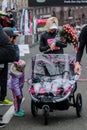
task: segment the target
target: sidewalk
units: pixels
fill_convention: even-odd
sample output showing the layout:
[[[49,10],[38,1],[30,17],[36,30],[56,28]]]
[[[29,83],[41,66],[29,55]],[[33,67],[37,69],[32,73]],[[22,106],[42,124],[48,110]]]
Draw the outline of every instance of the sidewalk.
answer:
[[[39,41],[35,43],[28,46],[31,48],[39,44]]]

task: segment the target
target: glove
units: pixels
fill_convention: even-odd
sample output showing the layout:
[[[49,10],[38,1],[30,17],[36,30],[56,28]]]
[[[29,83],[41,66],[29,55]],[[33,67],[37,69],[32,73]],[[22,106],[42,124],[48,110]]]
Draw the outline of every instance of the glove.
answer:
[[[61,48],[67,47],[67,44],[61,41],[59,41],[55,39],[54,44],[56,45],[54,46],[63,47]]]

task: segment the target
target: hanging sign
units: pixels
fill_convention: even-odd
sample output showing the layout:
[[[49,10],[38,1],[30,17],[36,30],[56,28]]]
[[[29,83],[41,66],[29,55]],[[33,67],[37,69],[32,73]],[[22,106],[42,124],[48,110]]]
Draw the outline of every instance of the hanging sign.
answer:
[[[29,7],[34,6],[86,6],[87,4],[87,0],[28,0]]]

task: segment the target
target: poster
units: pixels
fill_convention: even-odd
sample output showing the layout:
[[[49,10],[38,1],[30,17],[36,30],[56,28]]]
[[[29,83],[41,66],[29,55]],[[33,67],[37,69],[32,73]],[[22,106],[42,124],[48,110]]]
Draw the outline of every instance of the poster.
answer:
[[[19,46],[20,56],[25,56],[25,54],[29,54],[30,52],[30,50],[29,45],[17,45]]]

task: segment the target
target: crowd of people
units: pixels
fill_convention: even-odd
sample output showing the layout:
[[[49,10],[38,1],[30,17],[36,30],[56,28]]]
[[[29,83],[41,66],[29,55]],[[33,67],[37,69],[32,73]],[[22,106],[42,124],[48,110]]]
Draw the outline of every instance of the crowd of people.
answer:
[[[23,96],[22,87],[23,89],[25,75],[24,71],[26,66],[26,62],[22,60],[21,60],[17,43],[18,43],[17,36],[20,34],[14,32],[12,29],[12,27],[3,27],[1,24],[0,27],[0,64],[3,64],[3,66],[4,67],[0,68],[0,104],[5,104],[12,105],[13,103],[13,102],[6,99],[7,91],[7,85],[8,85],[12,92],[14,101],[14,116],[18,116],[20,117],[24,116],[24,111],[25,110],[21,109],[21,104]],[[52,17],[48,19],[46,23],[46,28],[47,30],[43,32],[42,33],[40,37],[40,44],[39,48],[40,52],[47,54],[63,54],[64,52],[64,48],[67,47],[66,40],[67,39],[60,38],[60,40],[54,38],[58,36],[58,20],[56,17]],[[86,35],[87,31],[87,26],[85,26],[81,31],[81,32],[79,35],[78,41],[79,43],[78,51],[76,55],[76,62],[74,70],[75,73],[78,74],[80,69],[81,60],[85,46],[86,46],[86,53],[87,51],[87,39]],[[9,74],[10,76],[8,81],[7,83],[8,73],[8,63],[10,62],[12,63],[10,69]],[[4,127],[7,124],[0,122],[0,128]],[[2,115],[0,116],[1,118],[2,116]]]

